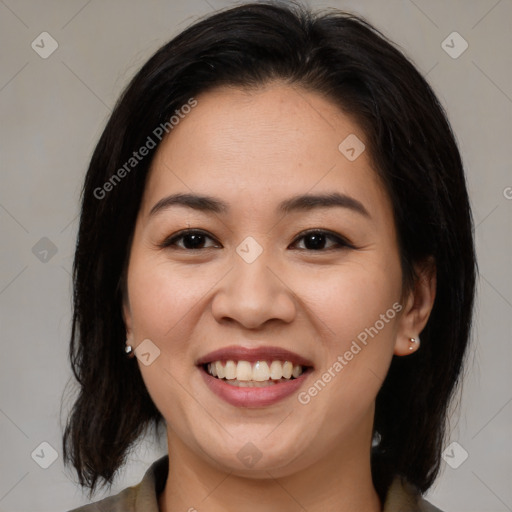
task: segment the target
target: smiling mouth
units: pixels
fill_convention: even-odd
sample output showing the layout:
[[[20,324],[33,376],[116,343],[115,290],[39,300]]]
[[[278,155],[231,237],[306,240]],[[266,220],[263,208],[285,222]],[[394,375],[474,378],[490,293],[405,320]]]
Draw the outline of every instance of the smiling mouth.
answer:
[[[233,386],[240,387],[264,387],[271,386],[297,379],[303,374],[313,369],[310,367],[294,364],[290,361],[271,360],[269,361],[264,360],[252,362],[241,360],[237,361],[231,360],[223,361],[219,360],[203,364],[202,367],[206,373],[215,378]]]

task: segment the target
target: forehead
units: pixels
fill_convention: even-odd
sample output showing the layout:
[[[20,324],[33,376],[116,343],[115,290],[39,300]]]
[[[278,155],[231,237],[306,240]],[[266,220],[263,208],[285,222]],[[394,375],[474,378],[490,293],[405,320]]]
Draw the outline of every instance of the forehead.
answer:
[[[369,209],[389,208],[387,197],[364,147],[366,137],[360,127],[334,104],[320,95],[297,87],[276,83],[251,91],[230,87],[222,87],[197,96],[197,106],[184,116],[161,143],[153,160],[144,195],[143,206],[147,213],[151,206],[164,195],[177,191],[185,193],[191,192],[222,197],[227,201],[249,208],[266,208],[281,201],[285,196],[317,192],[329,192],[336,191],[365,198]],[[353,160],[354,152],[346,152],[347,148],[361,154]]]

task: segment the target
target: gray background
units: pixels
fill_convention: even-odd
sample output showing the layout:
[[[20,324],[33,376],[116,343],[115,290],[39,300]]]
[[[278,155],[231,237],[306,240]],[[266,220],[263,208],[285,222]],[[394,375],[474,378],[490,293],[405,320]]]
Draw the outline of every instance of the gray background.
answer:
[[[66,510],[88,502],[75,483],[75,473],[62,465],[61,438],[63,424],[74,390],[67,354],[70,319],[70,274],[77,223],[79,189],[92,151],[118,95],[132,75],[155,50],[199,16],[235,3],[211,0],[134,2],[87,0],[60,1],[0,0],[0,109],[1,113],[0,162],[2,185],[0,192],[0,221],[2,238],[0,280],[1,335],[0,408],[0,511],[49,511]],[[512,183],[511,160],[512,84],[512,0],[388,0],[342,1],[308,2],[314,6],[334,6],[362,14],[402,47],[428,79],[447,110],[463,154],[476,225],[476,241],[481,272],[472,351],[447,444],[457,442],[448,449],[440,477],[427,498],[446,511],[500,512],[512,509],[512,402],[511,340],[512,327]],[[146,437],[132,454],[110,493],[138,482],[149,464],[166,451],[165,441]],[[45,30],[59,43],[56,51],[44,60],[30,45]],[[449,56],[441,44],[455,30],[468,42],[468,49],[456,59]],[[51,462],[51,449],[43,441],[55,448],[57,459],[45,470],[39,465]],[[448,39],[447,44],[460,51],[462,41]],[[60,402],[64,392],[64,408],[60,412]],[[108,494],[99,492],[94,500]]]

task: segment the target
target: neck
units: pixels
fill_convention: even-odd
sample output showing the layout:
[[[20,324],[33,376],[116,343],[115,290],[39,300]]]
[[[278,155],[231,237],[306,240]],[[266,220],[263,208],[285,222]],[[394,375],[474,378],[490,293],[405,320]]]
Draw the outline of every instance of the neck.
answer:
[[[228,471],[223,472],[212,466],[204,459],[195,454],[168,430],[169,462],[169,472],[165,488],[159,498],[159,512],[177,512],[201,510],[207,512],[266,512],[270,510],[278,510],[282,512],[294,512],[299,509],[311,512],[381,512],[382,506],[372,482],[371,474],[369,445],[362,456],[361,446],[344,446],[330,452],[328,457],[320,460],[306,469],[287,476],[276,478],[271,470],[265,472],[269,478],[249,478],[235,475]]]

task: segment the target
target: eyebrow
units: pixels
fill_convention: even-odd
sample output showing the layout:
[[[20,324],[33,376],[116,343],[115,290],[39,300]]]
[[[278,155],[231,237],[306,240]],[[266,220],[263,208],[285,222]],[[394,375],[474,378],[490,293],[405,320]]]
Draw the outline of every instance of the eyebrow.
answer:
[[[360,214],[365,217],[371,218],[370,214],[361,202],[350,196],[336,192],[324,194],[306,194],[295,196],[281,202],[277,208],[278,212],[285,214],[297,211],[306,211],[318,208],[323,208],[340,207],[348,209]],[[186,193],[177,193],[160,199],[151,209],[149,215],[150,217],[155,215],[174,206],[181,206],[190,208],[195,210],[220,214],[229,212],[229,205],[225,202],[217,198],[210,196]]]

